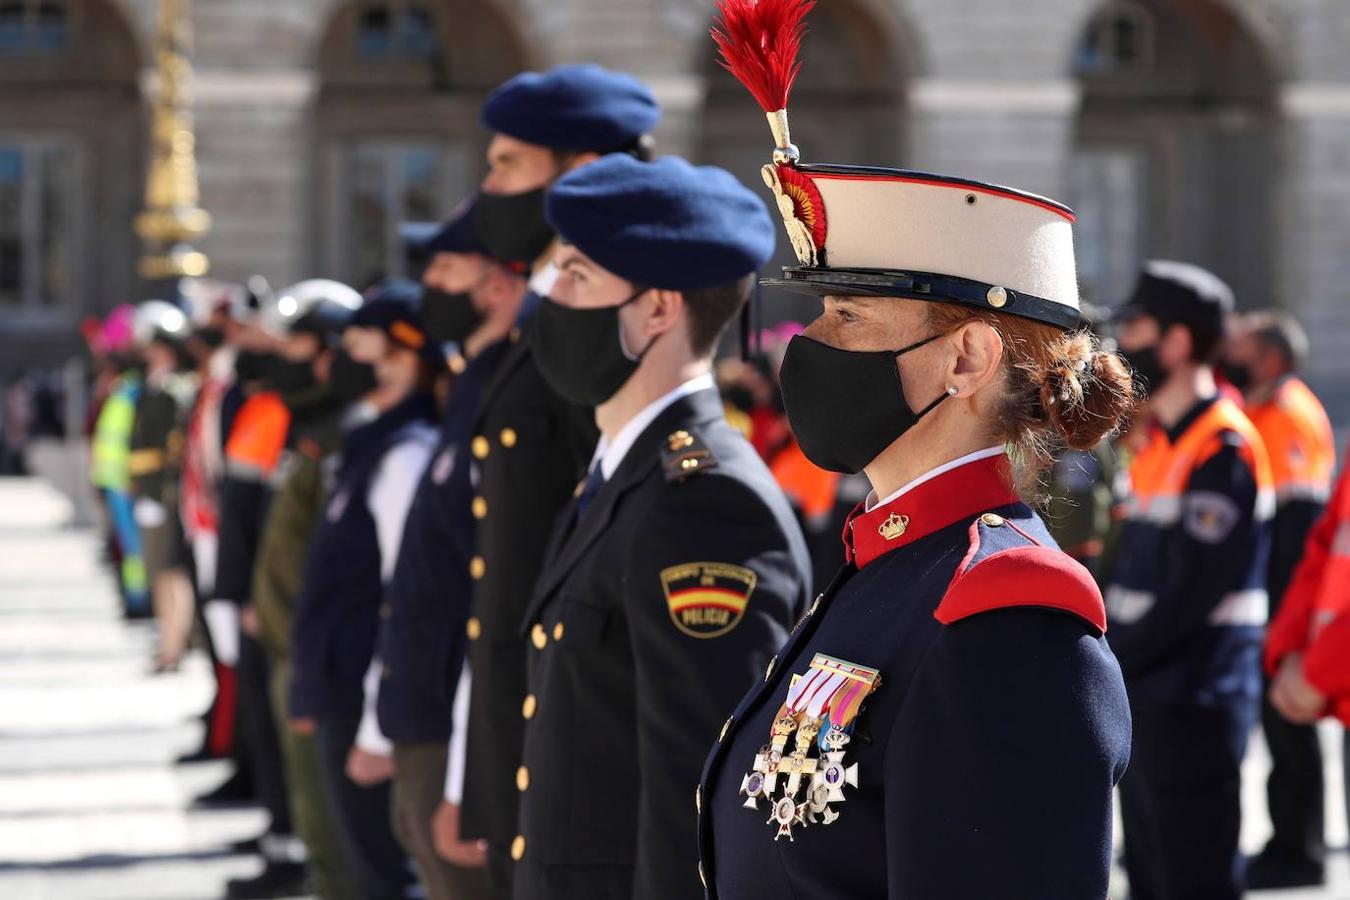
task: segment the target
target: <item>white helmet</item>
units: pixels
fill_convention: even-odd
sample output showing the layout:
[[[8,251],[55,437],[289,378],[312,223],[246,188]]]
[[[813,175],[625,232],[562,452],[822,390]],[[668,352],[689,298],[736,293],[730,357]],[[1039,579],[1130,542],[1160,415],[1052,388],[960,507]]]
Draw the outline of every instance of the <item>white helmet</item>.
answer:
[[[173,342],[181,342],[187,338],[189,330],[188,317],[176,306],[162,300],[148,300],[138,305],[133,315],[132,326],[133,339],[136,344],[143,347],[158,339],[166,339]]]

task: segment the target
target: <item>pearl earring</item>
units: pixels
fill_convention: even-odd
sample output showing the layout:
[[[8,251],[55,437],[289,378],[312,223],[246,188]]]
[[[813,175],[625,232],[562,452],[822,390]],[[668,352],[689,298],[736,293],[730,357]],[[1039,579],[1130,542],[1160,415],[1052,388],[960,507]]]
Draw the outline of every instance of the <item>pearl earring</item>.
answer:
[[[957,387],[953,386],[948,386],[947,391],[948,396],[955,397],[959,392]]]

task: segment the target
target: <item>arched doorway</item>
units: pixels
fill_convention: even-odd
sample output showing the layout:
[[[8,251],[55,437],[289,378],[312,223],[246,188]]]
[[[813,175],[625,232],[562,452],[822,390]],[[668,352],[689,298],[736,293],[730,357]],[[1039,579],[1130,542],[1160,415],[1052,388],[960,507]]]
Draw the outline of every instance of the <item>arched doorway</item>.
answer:
[[[1079,273],[1087,298],[1098,303],[1116,303],[1131,289],[1140,259],[1152,257],[1176,258],[1209,266],[1232,284],[1243,306],[1268,305],[1275,282],[1275,202],[1278,174],[1278,74],[1265,46],[1244,20],[1222,0],[1112,0],[1096,9],[1079,40],[1072,66],[1083,91],[1070,178],[1071,203],[1078,213]]]
[[[145,125],[138,84],[140,58],[131,29],[116,8],[101,0],[0,0],[0,356],[9,367],[51,362],[78,347],[75,326],[83,316],[134,298],[137,243],[130,227],[141,198]]]
[[[528,56],[512,24],[499,9],[477,0],[353,0],[343,5],[330,23],[320,47],[319,66],[321,82],[315,109],[317,192],[315,228],[317,270],[362,288],[379,276],[403,274],[404,258],[397,228],[402,221],[440,219],[478,183],[486,137],[478,121],[480,106],[490,89],[529,64]]]
[[[802,69],[789,104],[793,142],[801,148],[804,161],[891,166],[901,165],[906,154],[905,125],[907,117],[906,84],[912,74],[912,41],[907,34],[896,38],[891,27],[855,0],[832,0],[817,5],[809,15],[809,33],[803,43]],[[700,162],[725,167],[753,189],[764,189],[759,169],[770,160],[773,143],[764,116],[744,87],[718,64],[713,44],[703,35],[706,92],[697,153]],[[815,300],[777,291],[763,309],[766,320],[813,318],[819,308]],[[790,246],[780,233],[776,255],[766,268],[766,273],[776,273],[781,265],[796,264]]]

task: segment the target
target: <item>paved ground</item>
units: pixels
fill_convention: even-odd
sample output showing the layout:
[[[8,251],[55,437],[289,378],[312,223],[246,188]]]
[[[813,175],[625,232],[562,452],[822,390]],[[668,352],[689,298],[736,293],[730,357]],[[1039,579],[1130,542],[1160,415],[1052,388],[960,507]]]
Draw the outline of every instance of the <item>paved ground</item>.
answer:
[[[0,899],[9,900],[204,900],[221,897],[226,879],[256,874],[261,864],[229,851],[230,843],[255,835],[263,825],[262,813],[248,809],[206,812],[188,809],[190,798],[220,782],[227,774],[222,764],[174,767],[175,756],[196,746],[201,733],[196,717],[209,701],[209,674],[205,658],[195,654],[178,674],[153,676],[148,671],[153,635],[151,625],[122,623],[110,582],[98,565],[98,543],[91,532],[69,528],[70,504],[39,481],[0,479]],[[1258,738],[1246,766],[1244,843],[1250,849],[1259,848],[1270,831],[1261,790],[1268,763]],[[1327,727],[1330,841],[1340,848],[1346,844],[1338,730]],[[1350,900],[1350,861],[1336,852],[1330,889],[1251,896],[1305,900],[1323,898]]]

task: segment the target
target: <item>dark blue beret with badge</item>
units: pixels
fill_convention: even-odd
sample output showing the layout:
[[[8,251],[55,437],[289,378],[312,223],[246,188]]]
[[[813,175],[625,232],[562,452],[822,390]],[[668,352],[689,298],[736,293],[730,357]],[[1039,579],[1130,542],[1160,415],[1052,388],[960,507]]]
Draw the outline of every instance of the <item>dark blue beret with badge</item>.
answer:
[[[488,255],[488,251],[475,225],[474,212],[476,201],[475,195],[460,203],[442,223],[407,223],[401,229],[404,239],[412,250],[428,260],[440,253]]]
[[[645,164],[625,154],[613,154],[569,172],[548,191],[546,216],[562,238],[573,244],[603,268],[636,285],[669,290],[690,291],[729,284],[759,269],[773,254],[776,231],[762,200],[724,169],[694,165],[671,155]]]
[[[606,153],[631,149],[654,127],[660,117],[660,107],[649,89],[632,76],[589,63],[560,65],[545,72],[526,72],[511,78],[491,93],[482,110],[482,121],[488,129],[534,145],[564,150]]]

